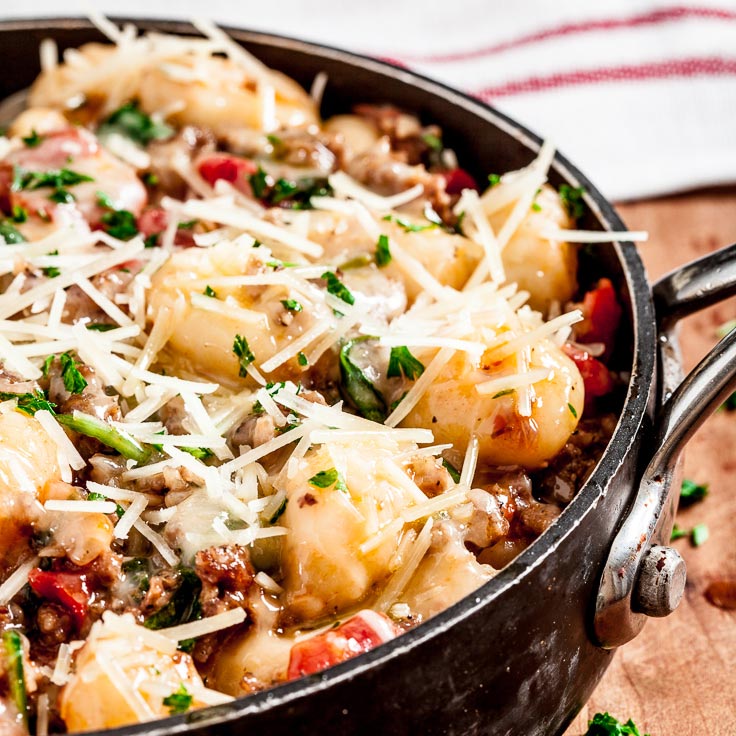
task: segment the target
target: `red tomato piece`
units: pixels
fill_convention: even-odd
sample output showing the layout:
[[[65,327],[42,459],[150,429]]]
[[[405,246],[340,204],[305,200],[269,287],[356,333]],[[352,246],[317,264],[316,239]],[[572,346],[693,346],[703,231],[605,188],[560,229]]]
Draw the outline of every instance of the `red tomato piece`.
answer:
[[[395,637],[398,631],[391,621],[384,615],[371,610],[364,610],[337,627],[308,638],[295,644],[291,650],[288,672],[288,679],[293,679],[318,672],[365,652]]]
[[[605,395],[613,389],[614,383],[610,373],[606,366],[583,349],[567,344],[562,350],[574,361],[584,381],[586,403],[590,399]]]
[[[615,336],[622,314],[614,286],[609,279],[605,278],[599,280],[595,288],[585,294],[581,308],[585,319],[575,326],[576,341],[585,343],[600,342],[605,345],[607,351],[612,349]]]
[[[250,160],[223,153],[208,154],[200,160],[197,165],[198,172],[205,181],[212,186],[220,179],[230,182],[240,191],[247,194],[251,194],[248,177],[257,171],[257,166]]]
[[[29,574],[29,584],[31,588],[39,597],[59,603],[70,613],[78,629],[83,623],[89,607],[90,595],[87,585],[87,578],[85,574],[53,571],[44,571],[39,568],[34,568]]]
[[[447,193],[452,195],[461,193],[465,189],[471,189],[478,190],[477,182],[468,172],[461,168],[457,168],[442,173],[446,181],[446,189]]]
[[[155,207],[144,210],[137,219],[136,225],[140,233],[145,237],[163,232],[166,228],[168,224],[168,215],[166,211],[161,208]]]

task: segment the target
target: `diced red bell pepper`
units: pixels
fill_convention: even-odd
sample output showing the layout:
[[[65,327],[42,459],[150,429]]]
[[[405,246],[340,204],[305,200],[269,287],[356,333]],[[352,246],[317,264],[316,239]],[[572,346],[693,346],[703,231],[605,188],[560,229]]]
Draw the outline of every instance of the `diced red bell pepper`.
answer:
[[[224,153],[213,153],[202,158],[197,164],[198,173],[207,183],[213,186],[217,180],[221,179],[229,182],[243,193],[250,194],[251,190],[248,177],[259,169],[253,161]]]
[[[461,193],[465,189],[472,189],[477,191],[478,187],[476,181],[468,172],[461,168],[456,168],[442,173],[446,181],[446,192],[452,195]]]
[[[602,363],[585,350],[572,345],[568,344],[563,347],[565,353],[574,361],[584,381],[585,395],[586,401],[605,395],[613,389],[614,383],[608,368]]]
[[[34,568],[29,574],[29,584],[34,593],[40,597],[58,603],[70,613],[75,623],[77,629],[81,628],[88,610],[91,595],[87,585],[87,576],[82,573],[76,573],[57,571],[44,571],[39,568]]]
[[[577,342],[588,343],[599,342],[605,344],[607,352],[612,349],[615,336],[622,314],[614,286],[609,279],[605,278],[599,280],[595,288],[585,294],[581,308],[585,319],[575,326],[575,338]]]
[[[384,615],[371,610],[364,610],[337,627],[308,638],[295,644],[291,650],[288,672],[288,679],[293,679],[318,672],[365,652],[395,637],[398,631],[392,622]]]

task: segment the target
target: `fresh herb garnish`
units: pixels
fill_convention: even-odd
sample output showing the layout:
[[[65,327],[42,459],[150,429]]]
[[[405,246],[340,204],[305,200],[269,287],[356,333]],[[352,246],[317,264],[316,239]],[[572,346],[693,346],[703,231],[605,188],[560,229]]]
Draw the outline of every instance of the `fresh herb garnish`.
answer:
[[[497,185],[501,182],[501,176],[497,174],[493,173],[488,175],[488,179],[489,185],[491,188]]]
[[[277,383],[268,382],[265,387],[268,394],[272,397],[285,386],[285,382],[275,382]],[[252,414],[257,415],[261,415],[265,412],[260,401],[256,401],[253,405],[252,410]]]
[[[353,361],[350,356],[351,351],[360,338],[350,341],[341,346],[340,355],[341,388],[347,399],[352,403],[362,416],[373,421],[383,422],[386,416],[386,401],[382,395],[359,367]]]
[[[20,231],[7,221],[0,221],[0,236],[7,246],[26,242],[26,239]]]
[[[48,376],[51,365],[53,363],[55,356],[50,354],[44,361],[42,367],[42,374],[45,378]]]
[[[96,439],[115,450],[125,457],[132,459],[139,463],[145,462],[150,457],[150,451],[143,448],[134,441],[103,420],[91,415],[75,411],[74,415],[66,414],[57,415],[57,421],[64,426],[76,432]]]
[[[187,447],[179,447],[179,449],[193,456],[198,460],[202,461],[212,456],[213,452],[209,448]]]
[[[168,603],[144,621],[143,625],[150,629],[161,629],[188,622],[201,618],[202,613],[199,598],[202,584],[194,569],[187,567],[180,567],[178,571],[179,575],[179,584]]]
[[[250,349],[246,338],[236,333],[234,340],[233,347],[233,352],[239,360],[239,375],[243,377],[247,376],[247,367],[255,361],[255,356]]]
[[[492,396],[492,399],[496,399],[499,398],[515,393],[515,389],[513,388],[508,388],[510,389],[505,389],[498,392]]]
[[[44,138],[44,136],[39,135],[35,129],[32,129],[30,136],[22,137],[23,142],[27,147],[32,148],[37,147],[41,143]]]
[[[101,220],[104,230],[113,237],[122,240],[129,240],[137,235],[139,231],[136,222],[135,214],[127,210],[113,210],[103,214]]]
[[[392,259],[392,255],[390,251],[390,244],[388,236],[382,233],[378,238],[375,254],[375,261],[378,267],[384,267],[390,263]]]
[[[443,150],[443,144],[441,138],[438,136],[430,133],[426,133],[421,136],[422,140],[428,147],[434,151],[439,152]]]
[[[288,498],[284,497],[280,505],[271,516],[268,520],[268,523],[273,524],[282,516],[286,509],[288,502]]]
[[[531,209],[536,212],[538,212],[542,211],[542,208],[540,204],[536,202],[532,202]]]
[[[158,176],[150,172],[145,172],[141,178],[144,184],[151,187],[155,187],[159,182]]]
[[[698,547],[705,543],[709,537],[709,530],[707,524],[701,523],[692,528],[691,537],[692,544],[696,547]]]
[[[117,328],[117,325],[108,323],[89,323],[86,325],[86,329],[94,331],[103,332],[109,331]]]
[[[307,357],[304,352],[300,351],[298,354],[297,358],[298,362],[299,365],[304,367],[309,365],[309,362]]]
[[[585,736],[643,736],[630,718],[626,723],[622,723],[607,713],[597,713],[589,722]],[[649,736],[645,733],[644,736]]]
[[[387,373],[387,377],[401,377],[402,375],[408,379],[415,380],[424,373],[424,365],[410,353],[409,349],[405,346],[399,346],[391,348]]]
[[[217,298],[217,294],[215,290],[207,284],[203,292],[204,295],[213,298]]]
[[[184,713],[192,707],[193,697],[182,682],[178,689],[173,693],[163,699],[163,705],[168,707],[170,715]]]
[[[97,501],[108,501],[109,499],[103,495],[97,492],[89,492],[86,500]],[[116,514],[118,518],[122,517],[125,512],[124,508],[118,504],[116,504],[115,514]]]
[[[573,417],[577,419],[578,415],[577,411],[574,406],[570,403],[568,403],[567,406],[569,411]]]
[[[104,138],[107,134],[118,133],[144,146],[148,145],[152,140],[161,140],[171,137],[175,130],[165,122],[156,121],[139,109],[137,102],[128,102],[110,115],[100,126],[97,131],[98,137]]]
[[[14,175],[11,190],[16,192],[23,190],[36,190],[41,188],[50,187],[58,190],[85,182],[95,181],[92,177],[65,168],[45,171],[28,171],[16,166],[14,170]]]
[[[113,210],[115,209],[115,205],[111,198],[105,193],[99,190],[96,193],[96,199],[99,206],[109,209]]]
[[[36,411],[43,410],[49,411],[51,414],[55,414],[56,404],[48,400],[43,392],[38,390],[32,393],[15,394],[8,392],[0,392],[0,400],[8,400],[17,399],[17,409],[33,417]]]
[[[432,221],[426,225],[417,225],[397,216],[389,214],[381,218],[385,221],[391,221],[397,224],[406,232],[421,232],[438,227],[438,224]]]
[[[281,304],[289,311],[296,313],[301,312],[303,309],[302,305],[297,301],[293,299],[285,299],[281,300]]]
[[[355,299],[353,295],[337,276],[333,271],[327,271],[320,276],[327,282],[327,292],[335,296],[349,305],[354,305]]]
[[[585,191],[584,187],[577,187],[573,188],[566,184],[562,184],[559,188],[559,195],[562,203],[565,207],[572,218],[576,221],[583,216],[585,209],[583,198]]]
[[[347,492],[348,490],[344,478],[335,467],[326,470],[320,471],[309,479],[308,483],[313,486],[321,489],[325,489],[334,485],[336,490]]]
[[[73,203],[76,199],[72,193],[67,190],[63,188],[57,188],[50,194],[48,198],[52,201],[56,203],[63,204],[68,204]]]
[[[28,725],[27,702],[27,694],[24,674],[23,653],[23,644],[19,631],[7,629],[2,633],[3,654],[3,669],[6,675],[11,697],[26,730]]]
[[[73,394],[79,394],[89,385],[79,370],[73,357],[68,351],[59,356],[61,367],[61,376],[66,390]]]
[[[442,463],[443,466],[447,471],[452,479],[456,484],[460,482],[461,475],[460,471],[456,468],[447,460],[443,458]]]
[[[265,204],[272,206],[278,205],[287,206],[292,209],[311,209],[310,199],[314,196],[330,196],[333,192],[332,188],[326,178],[318,177],[307,177],[291,180],[282,177],[274,181],[260,165],[258,170],[248,178],[254,196]]]
[[[144,248],[150,248],[157,247],[159,243],[159,238],[162,233],[154,233],[145,237],[144,242]]]
[[[61,272],[59,268],[55,266],[48,266],[41,269],[44,275],[48,278],[55,278],[59,276]]]
[[[708,484],[698,484],[691,480],[686,479],[682,481],[680,497],[681,504],[685,506],[690,505],[703,500],[708,493]]]
[[[20,205],[16,204],[12,206],[11,213],[11,217],[14,222],[20,224],[26,222],[28,218],[28,213],[26,209]]]
[[[256,172],[249,177],[249,182],[254,196],[258,199],[263,199],[268,188],[268,176],[263,168],[259,166]]]

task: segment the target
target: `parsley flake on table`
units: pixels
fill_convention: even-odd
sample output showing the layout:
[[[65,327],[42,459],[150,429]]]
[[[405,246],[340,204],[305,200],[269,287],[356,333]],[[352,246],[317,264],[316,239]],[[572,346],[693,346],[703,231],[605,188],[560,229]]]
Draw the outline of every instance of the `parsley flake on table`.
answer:
[[[641,732],[630,718],[626,723],[622,723],[606,712],[607,713],[596,713],[589,723],[585,736],[641,736]],[[648,734],[644,734],[643,736],[650,736]]]
[[[688,479],[684,479],[681,486],[680,499],[682,505],[687,506],[702,501],[708,494],[708,484],[698,484],[693,481]]]

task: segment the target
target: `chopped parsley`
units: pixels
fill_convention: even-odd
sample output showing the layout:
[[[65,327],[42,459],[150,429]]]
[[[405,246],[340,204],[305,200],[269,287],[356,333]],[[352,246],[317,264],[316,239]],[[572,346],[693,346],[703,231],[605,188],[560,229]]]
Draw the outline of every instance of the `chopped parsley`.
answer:
[[[287,179],[282,177],[274,181],[260,165],[258,170],[248,178],[254,196],[265,204],[272,206],[278,205],[294,209],[311,209],[310,199],[315,196],[329,196],[334,192],[327,179],[323,177],[305,177],[294,180]]]
[[[441,139],[439,136],[429,133],[428,133],[421,136],[423,141],[428,147],[434,151],[439,152],[443,150],[443,144]]]
[[[327,271],[320,277],[327,282],[327,292],[335,296],[349,305],[354,305],[355,299],[353,295],[337,276],[333,271]]]
[[[103,214],[101,220],[104,230],[113,237],[122,240],[129,240],[137,235],[139,231],[136,222],[135,214],[127,210],[113,210]]]
[[[387,235],[381,234],[378,238],[375,254],[375,262],[380,267],[384,267],[390,263],[392,259],[390,248],[389,239]]]
[[[692,545],[698,547],[705,543],[709,537],[709,530],[707,524],[701,523],[689,530],[681,528],[675,523],[670,539],[672,541],[683,538],[689,537]]]
[[[410,353],[409,349],[405,346],[391,347],[387,375],[390,378],[403,376],[411,380],[416,380],[424,371],[424,365]]]
[[[77,185],[81,183],[95,181],[92,177],[65,168],[45,171],[27,171],[16,165],[14,173],[11,190],[15,192],[23,190],[36,190],[41,188],[50,187],[58,190],[63,188]]]
[[[194,569],[187,567],[180,567],[178,571],[179,575],[179,583],[175,591],[167,604],[146,619],[143,624],[147,628],[155,630],[189,622],[201,618],[202,614],[199,596],[202,584]]]
[[[391,221],[397,224],[406,232],[421,232],[438,227],[438,223],[431,221],[426,225],[417,225],[397,216],[389,214],[381,218],[385,221]]]
[[[562,202],[571,217],[576,220],[582,217],[585,211],[585,206],[583,200],[583,196],[586,190],[582,187],[577,187],[573,188],[566,184],[562,184],[559,188],[559,195]]]
[[[178,689],[173,693],[163,698],[163,705],[167,707],[171,715],[185,713],[191,708],[193,701],[193,697],[182,682]]]
[[[177,229],[191,230],[200,221],[196,219],[185,221],[181,221],[177,223]]]
[[[239,334],[236,334],[234,339],[233,348],[233,352],[239,360],[239,375],[243,377],[247,376],[247,367],[255,361],[255,356],[250,349],[246,338]]]
[[[11,245],[26,242],[26,239],[21,232],[8,221],[0,221],[0,236],[6,245]]]
[[[47,377],[55,356],[50,354],[44,361],[42,368],[42,376]]]
[[[285,299],[280,302],[288,311],[296,313],[301,312],[303,309],[302,305],[297,301],[293,299]]]
[[[694,547],[698,547],[705,543],[709,537],[709,530],[707,525],[703,523],[697,525],[692,529],[691,536],[691,541]]]
[[[272,397],[280,390],[285,387],[285,382],[275,382],[277,383],[268,382],[265,387],[268,394]],[[264,411],[263,407],[260,401],[256,401],[253,405],[252,410],[252,414],[257,415],[262,415]]]
[[[76,199],[73,194],[66,189],[62,188],[57,188],[50,194],[48,198],[52,201],[56,203],[63,204],[68,204],[73,203]]]
[[[117,328],[117,325],[109,323],[89,323],[86,325],[86,329],[94,331],[103,332],[109,331]]]
[[[691,480],[684,479],[681,486],[680,500],[683,505],[691,505],[704,499],[708,493],[708,484],[698,484]]]
[[[53,415],[55,412],[56,404],[49,401],[43,392],[38,390],[32,393],[15,394],[8,392],[0,392],[0,400],[8,400],[17,399],[17,409],[33,417],[36,411],[43,410],[49,411]]]
[[[507,389],[505,389],[498,392],[492,396],[492,399],[495,399],[503,397],[515,393],[515,389],[511,388]]]
[[[286,509],[288,502],[288,498],[284,497],[280,505],[271,516],[268,520],[268,523],[273,524],[282,516]]]
[[[16,204],[12,206],[11,215],[13,222],[20,224],[26,222],[28,218],[28,213],[26,209],[20,205]]]
[[[593,718],[589,722],[585,736],[642,736],[638,728],[630,718],[626,723],[622,723],[606,712],[607,713],[596,713]],[[645,733],[643,736],[649,736]]]
[[[536,212],[538,212],[542,211],[542,208],[540,204],[536,202],[532,202],[531,209]]]
[[[489,185],[491,188],[499,184],[501,180],[501,176],[497,174],[493,173],[488,175],[488,179]]]
[[[158,246],[159,236],[160,238],[161,233],[154,233],[147,236],[144,240],[144,248],[153,248]]]
[[[87,496],[87,500],[94,501],[108,501],[109,499],[103,495],[97,492],[89,492]],[[119,518],[121,518],[125,512],[124,508],[118,504],[116,504],[115,514]]]
[[[140,110],[137,102],[129,102],[112,113],[100,126],[97,131],[98,137],[102,138],[113,133],[122,135],[145,147],[153,140],[161,140],[171,137],[175,130],[166,123],[155,120]]]
[[[370,420],[382,423],[386,417],[386,401],[381,393],[368,378],[358,365],[351,359],[351,351],[360,338],[346,342],[341,348],[340,355],[341,389],[345,396],[362,416]]]
[[[203,292],[204,295],[213,298],[217,298],[217,294],[215,290],[207,284]]]
[[[460,482],[461,475],[460,471],[456,468],[447,460],[443,458],[442,463],[443,466],[447,471],[452,479],[456,484]]]
[[[309,479],[308,483],[313,486],[321,489],[325,489],[334,485],[336,490],[347,492],[348,490],[344,478],[335,467],[326,470],[320,471]]]
[[[309,362],[307,357],[304,352],[300,351],[298,354],[297,358],[298,362],[299,365],[304,367],[309,365]]]
[[[567,404],[568,409],[574,418],[578,419],[578,414],[574,406],[570,403]]]
[[[144,184],[151,187],[155,187],[159,182],[158,176],[150,172],[147,172],[143,174],[141,178]]]
[[[115,205],[111,198],[105,193],[99,190],[96,193],[96,199],[99,206],[109,209],[113,210],[115,209]]]
[[[30,136],[22,137],[23,142],[27,147],[32,148],[36,147],[44,140],[44,136],[39,135],[35,129],[32,129]]]
[[[59,276],[61,272],[59,268],[55,266],[50,266],[44,267],[42,269],[43,274],[48,278],[55,278]]]
[[[185,452],[191,455],[197,459],[202,461],[212,456],[213,452],[208,448],[186,447],[181,446],[180,449]]]

